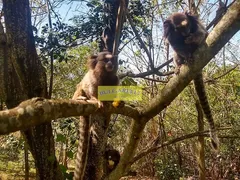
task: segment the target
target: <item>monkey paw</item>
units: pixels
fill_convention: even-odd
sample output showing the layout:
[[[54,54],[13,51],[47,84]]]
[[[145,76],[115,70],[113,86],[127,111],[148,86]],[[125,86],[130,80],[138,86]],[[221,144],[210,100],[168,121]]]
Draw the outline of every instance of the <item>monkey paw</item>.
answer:
[[[187,59],[187,63],[189,64],[193,63],[194,59],[193,60],[193,56],[189,56]]]
[[[182,66],[179,66],[175,68],[174,72],[177,76],[180,72],[180,67]]]
[[[188,44],[190,44],[194,42],[194,36],[195,35],[191,34],[185,39],[185,43]]]
[[[97,101],[98,107],[98,108],[102,108],[103,106],[103,102],[99,101],[100,100],[91,99],[86,101],[89,103],[96,103]]]
[[[76,100],[85,100],[86,102],[87,98],[87,97],[82,96],[78,96]]]
[[[98,108],[103,108],[104,104],[103,106],[103,102],[99,101],[98,102]]]

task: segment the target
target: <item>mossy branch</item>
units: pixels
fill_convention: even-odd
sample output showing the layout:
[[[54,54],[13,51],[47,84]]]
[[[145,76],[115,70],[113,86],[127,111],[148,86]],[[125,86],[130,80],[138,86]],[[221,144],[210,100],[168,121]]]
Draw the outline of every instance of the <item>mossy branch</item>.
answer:
[[[48,122],[55,119],[60,118],[75,116],[85,115],[89,115],[95,112],[98,108],[97,102],[90,103],[85,101],[80,101],[63,99],[57,100],[51,100],[37,97],[22,102],[16,108],[0,111],[0,135],[1,135],[20,130],[24,130],[34,126]],[[106,108],[99,109],[99,111],[108,111],[108,112],[120,114],[135,118],[139,116],[139,111],[127,105],[121,108],[115,108],[112,106],[106,106]]]

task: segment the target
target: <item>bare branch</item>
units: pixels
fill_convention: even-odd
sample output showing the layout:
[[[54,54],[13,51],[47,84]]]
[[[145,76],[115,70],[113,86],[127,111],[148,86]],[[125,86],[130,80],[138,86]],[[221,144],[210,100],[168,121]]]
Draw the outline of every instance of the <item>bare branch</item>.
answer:
[[[201,136],[209,136],[209,131],[207,130],[205,131],[199,132],[199,131],[176,138],[165,142],[158,146],[150,148],[146,150],[141,152],[133,158],[130,162],[130,164],[133,164],[134,163],[148,154],[152,152],[155,152],[161,148],[174,144],[181,141],[189,139],[194,137]],[[226,127],[217,129],[218,130],[228,130],[233,128],[231,127]]]
[[[169,64],[173,61],[173,58],[171,58],[171,59],[162,64],[158,67],[150,70],[150,71],[143,72],[141,73],[135,74],[131,72],[129,72],[123,73],[117,76],[121,79],[127,76],[129,77],[136,78],[141,78],[151,75],[155,74],[161,76],[166,76],[174,73],[172,72],[162,73],[158,72],[160,69]],[[158,74],[160,73],[161,75]]]
[[[230,6],[236,1],[234,0],[232,3],[227,6],[226,7],[227,3],[227,0],[223,7],[219,6],[219,9],[217,10],[215,18],[212,20],[206,28],[207,30],[211,28],[212,26],[217,24],[221,18],[225,13]]]
[[[140,43],[147,55],[149,60],[151,69],[155,69],[154,68],[153,60],[150,53],[147,48],[145,44],[138,33],[137,29],[136,29],[130,16],[128,15],[130,14],[127,14],[127,18],[132,28],[133,32],[134,32],[136,37]]]
[[[219,79],[228,74],[239,66],[238,64],[236,65],[227,71],[225,72],[221,75],[212,79],[208,79],[203,82],[207,82],[206,83],[217,81],[215,80]]]

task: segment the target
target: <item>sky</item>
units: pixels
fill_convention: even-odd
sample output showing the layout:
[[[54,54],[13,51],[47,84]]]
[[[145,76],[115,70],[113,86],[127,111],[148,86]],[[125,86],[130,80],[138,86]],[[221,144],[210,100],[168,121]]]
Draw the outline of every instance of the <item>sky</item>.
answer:
[[[66,3],[60,6],[56,9],[56,12],[58,12],[65,23],[71,24],[71,21],[68,20],[73,17],[75,15],[79,15],[87,12],[88,8],[84,2],[76,0],[70,3]],[[238,32],[231,40],[231,42],[237,45],[240,41],[240,32]],[[215,14],[216,8],[210,8],[209,10],[210,16],[211,17],[210,19],[214,18],[212,17],[211,16],[215,16]],[[208,19],[209,17],[208,13],[204,12],[205,15],[201,14],[201,17],[204,19]],[[216,3],[216,0],[209,0],[208,2],[213,4]],[[232,0],[229,0],[229,4],[231,1]],[[211,4],[208,6],[211,7]],[[161,3],[161,1],[158,2]],[[240,45],[239,45],[239,49],[240,47]]]
[[[79,2],[75,1],[74,1],[70,3],[66,3],[62,5],[60,5],[62,6],[58,8],[57,11],[61,16],[64,22],[69,22],[69,19],[73,17],[74,15],[78,15],[82,13],[86,13],[88,9],[88,6],[87,8],[86,3],[78,1]]]

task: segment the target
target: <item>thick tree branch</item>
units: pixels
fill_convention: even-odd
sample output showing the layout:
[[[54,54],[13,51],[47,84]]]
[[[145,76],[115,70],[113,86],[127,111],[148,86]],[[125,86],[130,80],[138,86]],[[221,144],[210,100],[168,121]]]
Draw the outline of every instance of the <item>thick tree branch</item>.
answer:
[[[89,103],[85,101],[65,100],[49,100],[42,98],[32,98],[21,103],[15,108],[3,111],[0,111],[0,135],[6,134],[12,132],[19,130],[24,130],[34,126],[48,122],[55,119],[73,116],[88,115],[94,113],[97,109],[98,106],[97,103]],[[135,118],[139,117],[139,111],[127,105],[121,108],[115,108],[112,106],[105,106],[107,107],[99,110],[100,111],[107,111],[111,113],[116,113]]]
[[[230,39],[240,28],[240,1],[236,1],[229,9],[218,24],[215,27],[206,40],[206,43],[201,46],[197,51],[194,56],[195,61],[188,66],[184,65],[181,68],[180,75],[173,77],[156,98],[150,103],[141,115],[141,119],[137,121],[132,121],[132,128],[128,137],[128,140],[125,147],[119,163],[115,170],[111,173],[108,179],[111,180],[116,180],[120,178],[126,170],[128,170],[130,166],[129,162],[131,161],[138,145],[141,135],[146,124],[150,119],[156,115],[174,100],[196,75],[201,70]]]
[[[166,85],[160,93],[155,99],[155,100],[150,103],[148,107],[143,114],[146,118],[148,120],[153,117],[157,114],[172,102],[190,82],[195,76],[197,72],[201,71],[204,66],[208,63],[231,38],[240,28],[240,2],[236,1],[229,9],[218,24],[214,28],[207,38],[205,43],[200,47],[194,55],[195,60],[192,64],[188,65],[183,65],[178,76],[173,77]]]
[[[126,9],[128,5],[128,0],[120,0],[120,4],[119,6],[117,19],[116,26],[116,30],[114,39],[113,50],[113,55],[117,55],[118,54],[118,50],[120,38],[123,24],[125,20]]]

